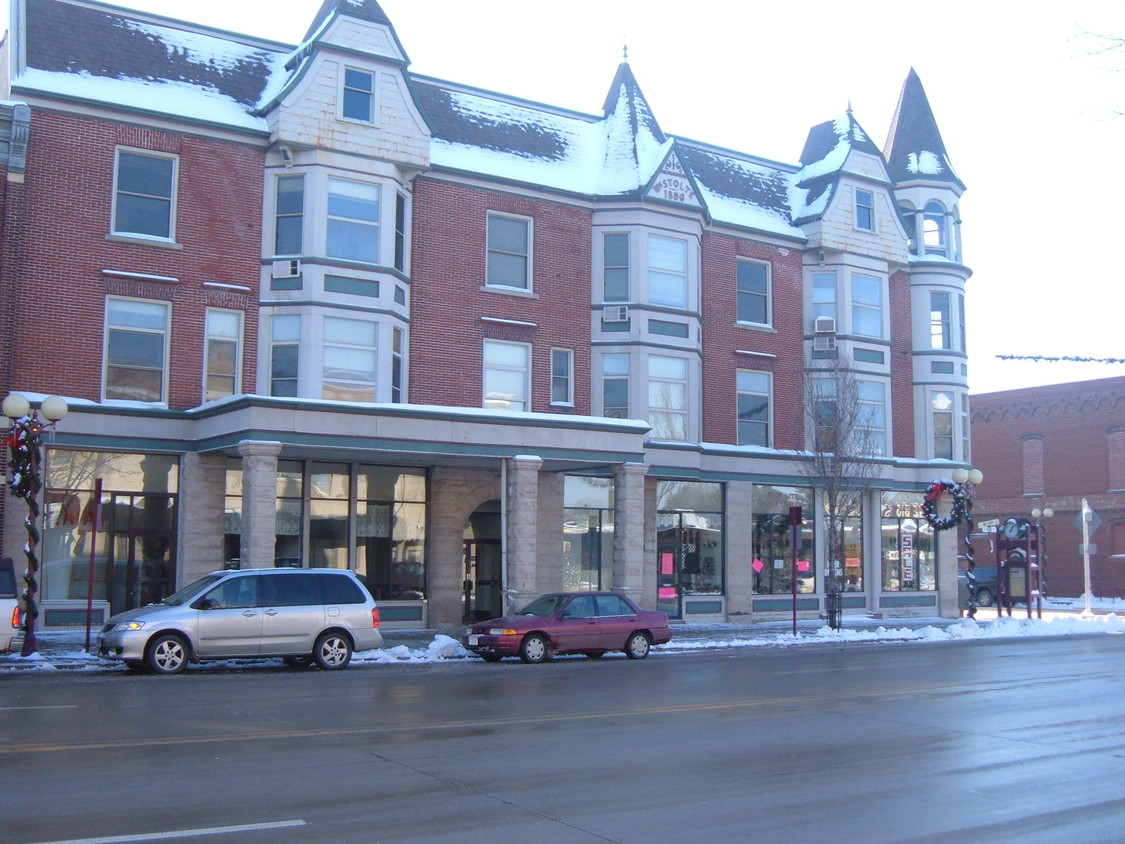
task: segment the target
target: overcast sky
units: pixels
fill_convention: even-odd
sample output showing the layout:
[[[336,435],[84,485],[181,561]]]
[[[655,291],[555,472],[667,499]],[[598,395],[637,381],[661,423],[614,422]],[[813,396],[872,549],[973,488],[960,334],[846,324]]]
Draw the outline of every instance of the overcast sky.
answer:
[[[593,114],[599,113],[625,45],[635,75],[664,131],[783,162],[797,163],[809,127],[844,114],[850,102],[857,121],[882,147],[904,78],[913,66],[923,82],[954,167],[967,187],[961,207],[965,262],[975,271],[967,287],[971,391],[975,393],[1125,375],[1125,364],[1006,362],[1000,354],[1125,358],[1125,262],[1116,247],[1125,245],[1125,115],[1125,50],[1106,53],[1098,35],[1125,38],[1125,4],[1118,0],[1079,0],[1031,5],[1003,0],[947,0],[925,3],[873,0],[860,4],[807,0],[802,4],[732,3],[728,0],[571,0],[564,4],[527,0],[380,0],[412,62],[413,71]],[[302,38],[322,0],[129,0],[120,4],[294,44]]]

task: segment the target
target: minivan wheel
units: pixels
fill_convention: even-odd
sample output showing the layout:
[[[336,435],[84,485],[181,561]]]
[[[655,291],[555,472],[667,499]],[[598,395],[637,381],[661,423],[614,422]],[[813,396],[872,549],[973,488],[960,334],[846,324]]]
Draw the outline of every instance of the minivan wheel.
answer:
[[[994,605],[995,601],[993,593],[988,588],[982,588],[977,592],[976,599],[977,605],[981,607],[990,607]]]
[[[345,668],[349,664],[352,654],[352,643],[345,635],[332,631],[321,634],[318,638],[314,647],[313,658],[319,667],[326,670],[337,670]]]
[[[311,666],[314,660],[311,654],[307,655],[295,656],[288,656],[283,658],[284,663],[290,667],[301,668],[305,668]]]
[[[183,639],[174,634],[165,634],[158,637],[151,642],[146,653],[146,659],[149,667],[155,672],[159,674],[169,675],[178,673],[183,670],[189,659],[188,649]]]

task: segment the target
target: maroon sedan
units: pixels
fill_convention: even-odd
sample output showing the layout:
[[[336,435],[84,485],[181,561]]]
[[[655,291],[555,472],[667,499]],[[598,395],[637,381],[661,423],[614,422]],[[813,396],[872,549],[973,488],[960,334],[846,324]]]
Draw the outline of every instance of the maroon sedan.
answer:
[[[461,641],[465,648],[492,663],[508,656],[518,656],[526,663],[544,662],[556,654],[584,654],[592,658],[600,657],[608,651],[623,651],[630,660],[646,658],[651,645],[667,643],[672,635],[666,612],[643,610],[626,597],[613,592],[570,592],[543,595],[513,615],[480,622],[469,627]]]

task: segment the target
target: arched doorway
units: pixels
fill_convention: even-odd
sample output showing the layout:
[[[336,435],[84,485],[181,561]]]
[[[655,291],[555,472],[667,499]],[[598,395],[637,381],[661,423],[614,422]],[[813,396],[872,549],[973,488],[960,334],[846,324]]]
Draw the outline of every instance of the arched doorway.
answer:
[[[464,577],[463,582],[463,621],[467,624],[503,615],[502,529],[501,504],[497,498],[481,505],[468,519],[463,538]]]

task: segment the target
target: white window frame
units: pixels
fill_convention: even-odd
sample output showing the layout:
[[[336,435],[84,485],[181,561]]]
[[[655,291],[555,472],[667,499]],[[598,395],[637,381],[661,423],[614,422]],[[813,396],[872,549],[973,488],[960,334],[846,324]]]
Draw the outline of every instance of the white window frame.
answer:
[[[851,303],[851,332],[858,336],[882,339],[885,335],[884,319],[885,315],[885,302],[886,298],[884,281],[880,277],[866,273],[853,272],[850,276],[850,285],[849,296]],[[856,295],[857,289],[857,279],[874,282],[873,288],[878,292],[878,301],[874,303],[859,300]],[[861,331],[859,325],[861,321],[858,317],[874,314],[877,322],[878,328],[876,333]]]
[[[862,231],[871,232],[876,232],[875,219],[875,196],[873,191],[857,187],[854,190],[855,212],[855,228]],[[861,224],[861,210],[865,211],[869,219],[870,225],[865,226]]]
[[[882,381],[856,379],[856,399],[858,404],[856,422],[857,434],[860,438],[860,444],[862,452],[875,456],[881,456],[887,454],[887,417],[886,384]]]
[[[340,317],[324,316],[322,324],[321,397],[326,400],[364,403],[376,402],[378,395],[377,351],[378,345],[378,323],[374,321]],[[356,377],[328,377],[331,372],[352,372]],[[332,395],[331,386],[343,391],[350,391],[352,395]],[[369,379],[361,377],[365,372],[369,375]],[[346,362],[346,366],[335,365]]]
[[[376,123],[377,107],[377,75],[374,71],[362,68],[345,66],[341,74],[339,94],[340,109],[339,113],[340,119],[367,125],[372,125]],[[348,115],[346,111],[346,105],[347,95],[349,91],[365,94],[368,99],[368,117],[359,117]],[[362,74],[370,78],[371,86],[370,91],[364,91],[348,84],[348,73]]]
[[[952,317],[953,297],[949,291],[930,291],[930,348],[936,350],[953,350],[952,323]],[[939,305],[944,300],[944,309]]]
[[[626,353],[606,353],[601,356],[602,373],[600,397],[602,416],[606,418],[630,418],[631,396],[630,371],[631,365],[630,356]],[[605,399],[606,384],[612,381],[624,381],[626,406],[619,412],[611,417],[607,411]],[[618,409],[618,405],[613,405],[614,410]]]
[[[736,259],[735,287],[736,291],[736,321],[742,324],[768,326],[772,325],[772,266],[770,262],[740,257]],[[740,288],[739,271],[742,266],[750,266],[761,267],[764,271],[764,292],[747,291]],[[741,319],[740,304],[744,296],[760,297],[764,302],[764,319],[760,321]]]
[[[736,444],[741,445],[756,445],[766,447],[773,447],[773,380],[772,373],[763,371],[738,369],[736,373]],[[742,396],[764,397],[766,404],[765,421],[753,420],[747,420],[752,424],[765,426],[765,443],[744,442],[741,434],[743,425],[740,410]],[[765,380],[765,390],[758,389],[759,385],[750,384],[744,376],[751,378]]]
[[[941,203],[931,200],[924,205],[923,212],[923,238],[924,254],[948,255],[948,246],[949,242],[946,209]]]
[[[488,210],[486,221],[486,253],[485,286],[492,290],[533,292],[533,275],[532,271],[533,261],[534,223],[533,218]],[[492,223],[495,219],[523,223],[526,236],[526,248],[524,252],[518,252],[502,248],[493,242],[492,231]],[[522,284],[505,284],[493,279],[492,262],[493,255],[503,258],[517,257],[525,262]]]
[[[690,418],[691,404],[690,384],[691,378],[690,363],[686,358],[651,354],[646,359],[648,421],[652,428],[649,435],[652,439],[672,441],[689,441],[691,436]],[[659,373],[656,368],[665,363],[682,367],[682,373]],[[682,431],[678,432],[673,429],[676,419],[682,423]],[[677,392],[682,399],[676,403]]]
[[[531,380],[532,348],[530,344],[495,340],[485,340],[483,348],[482,387],[482,407],[493,410],[530,411],[531,407]],[[506,384],[511,381],[513,375],[517,376],[516,392],[501,393],[495,390],[497,377]],[[519,358],[510,361],[498,359],[498,354],[517,351]]]
[[[110,233],[115,236],[170,243],[175,242],[178,199],[179,156],[151,150],[122,146],[115,148]],[[144,194],[133,191],[123,191],[120,186],[122,172],[121,159],[123,155],[152,158],[170,162],[172,166],[170,182],[169,196],[154,194]],[[165,234],[132,231],[118,228],[118,214],[121,194],[159,201],[168,205],[168,226]]]
[[[274,200],[274,229],[273,250],[275,255],[303,255],[305,240],[304,226],[305,216],[304,210],[307,181],[304,174],[298,173],[293,174],[288,173],[277,177],[275,181]],[[282,213],[280,208],[281,186],[283,182],[288,181],[299,181],[301,186],[301,209],[298,213],[288,212]],[[289,252],[279,251],[280,221],[284,219],[297,219],[299,223],[299,239],[298,250]]]
[[[827,271],[814,271],[812,275],[812,314],[814,324],[817,317],[829,317],[838,322],[839,316],[839,304],[838,274],[833,270]],[[831,299],[824,297],[827,292],[831,292]],[[831,285],[823,283],[826,279],[831,279]]]
[[[574,350],[563,348],[551,348],[551,406],[557,406],[574,407]]]
[[[959,411],[956,402],[956,393],[951,390],[935,390],[930,394],[928,403],[929,415],[929,424],[931,431],[931,459],[956,459],[956,446],[957,442],[956,429],[957,416]],[[938,415],[948,417],[949,434],[941,437],[943,442],[948,441],[948,454],[939,454],[938,441]],[[950,402],[947,408],[937,407],[938,396],[947,396]]]
[[[244,334],[244,313],[238,310],[214,308],[207,308],[205,318],[205,342],[203,368],[203,401],[211,401],[231,395],[239,395],[242,391],[242,365]],[[233,373],[214,372],[211,369],[211,355],[213,343],[233,344]],[[209,385],[212,375],[221,378],[232,378],[232,391],[228,393],[221,392],[213,395]],[[235,329],[233,333],[224,333],[218,330],[212,318],[229,317],[235,319]]]
[[[170,302],[129,297],[107,296],[105,304],[102,379],[102,396],[105,401],[136,401],[167,404],[170,370],[169,362],[172,307]],[[160,385],[158,398],[122,395],[111,395],[111,392],[122,392],[122,386],[118,382],[111,391],[111,370],[155,371],[155,367],[131,366],[125,363],[114,364],[110,357],[111,340],[117,332],[140,335],[157,335],[161,337]],[[157,311],[163,310],[161,325],[131,324],[127,322],[111,322],[114,303],[120,303],[126,308],[131,304],[149,310],[152,317],[157,316]],[[143,314],[138,314],[142,323],[145,319]]]
[[[326,191],[325,256],[368,264],[379,264],[382,248],[382,218],[383,208],[381,184],[330,176],[327,181]],[[358,257],[339,248],[333,249],[332,228],[334,222],[346,226],[356,228],[360,230],[369,229],[367,233],[374,248],[374,254],[369,257]],[[357,217],[339,213],[332,213],[332,196],[343,197],[353,196],[362,201],[371,202],[370,197],[358,196],[365,190],[374,192],[375,213],[373,218]],[[352,194],[338,191],[333,193],[333,185],[348,186],[357,191]]]
[[[300,314],[275,314],[270,319],[270,343],[269,368],[266,376],[268,381],[268,395],[284,397],[300,397],[301,338],[302,318]],[[287,383],[291,380],[293,384],[293,392],[281,394],[275,392],[275,357],[278,349],[293,347],[296,353],[295,368],[292,378],[286,376],[283,380]],[[279,327],[286,327],[283,335]],[[296,332],[291,331],[290,326],[295,326]]]
[[[632,235],[630,231],[608,231],[602,233],[601,247],[601,255],[602,261],[601,270],[602,274],[601,301],[606,302],[627,302],[631,300],[632,281],[630,272]],[[624,238],[625,264],[609,264],[608,238]],[[611,298],[610,292],[611,284],[608,277],[611,272],[617,274],[624,273],[624,295],[618,295],[616,290]]]
[[[686,239],[657,234],[649,233],[646,240],[645,256],[647,301],[651,304],[683,310],[688,309],[691,300],[689,287],[690,269],[690,248]],[[682,269],[655,263],[653,248],[662,243],[673,244],[682,249],[683,261]],[[680,295],[654,295],[654,288],[666,289]],[[657,285],[653,283],[659,279],[667,280],[668,285]]]

